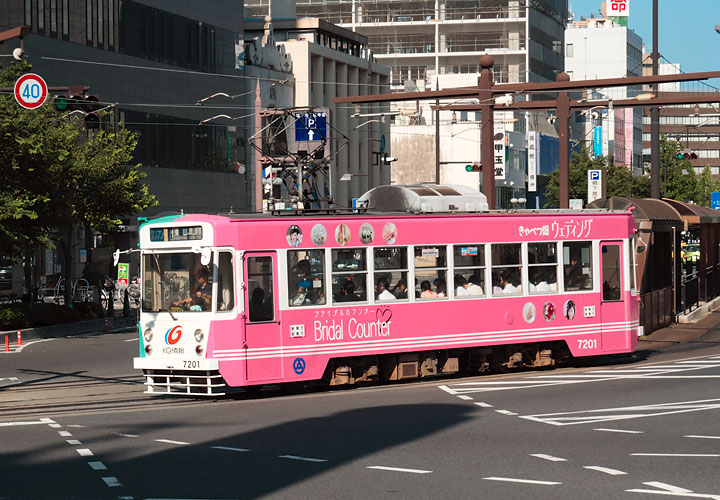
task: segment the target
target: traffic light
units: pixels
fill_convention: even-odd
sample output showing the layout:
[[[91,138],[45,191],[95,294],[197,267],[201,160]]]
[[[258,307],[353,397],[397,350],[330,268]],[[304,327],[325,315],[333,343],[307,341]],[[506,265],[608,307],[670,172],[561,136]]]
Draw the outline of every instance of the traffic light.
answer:
[[[87,130],[99,129],[100,123],[100,118],[97,112],[101,106],[100,100],[98,96],[85,94],[85,86],[69,86],[67,94],[56,95],[53,99],[53,104],[56,110],[60,112],[69,112],[78,111],[84,113],[83,123]]]
[[[465,166],[465,170],[468,172],[481,172],[482,170],[482,166],[480,162],[474,162],[471,164],[469,164]]]
[[[693,160],[698,158],[697,154],[693,151],[685,150],[681,151],[678,151],[677,156],[676,156],[678,160]]]

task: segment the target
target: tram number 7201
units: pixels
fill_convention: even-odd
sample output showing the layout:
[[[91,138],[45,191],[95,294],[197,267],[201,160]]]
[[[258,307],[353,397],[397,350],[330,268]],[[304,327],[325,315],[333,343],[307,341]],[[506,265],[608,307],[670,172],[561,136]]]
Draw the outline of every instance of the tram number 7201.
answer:
[[[596,349],[597,347],[597,339],[578,339],[578,349]]]
[[[198,360],[194,360],[188,361],[190,360],[184,360],[183,363],[183,368],[188,369],[195,369],[200,368],[200,361]]]

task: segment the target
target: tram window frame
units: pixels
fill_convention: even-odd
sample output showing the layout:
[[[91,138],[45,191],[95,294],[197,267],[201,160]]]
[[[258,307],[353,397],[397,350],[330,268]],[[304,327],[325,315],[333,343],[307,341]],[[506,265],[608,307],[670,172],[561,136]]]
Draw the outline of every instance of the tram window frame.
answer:
[[[528,290],[530,295],[549,294],[557,294],[559,287],[557,278],[558,274],[558,253],[557,242],[527,242]],[[535,274],[538,272],[549,278],[545,280],[546,285],[542,286],[543,290],[538,290],[541,282],[535,282]],[[545,252],[532,252],[533,248],[542,248],[543,246],[548,249],[554,249],[554,255],[541,255]],[[554,275],[555,281],[548,279]],[[535,260],[535,262],[530,261]]]
[[[509,296],[523,295],[523,271],[524,267],[523,258],[522,243],[495,243],[490,246],[492,289],[492,297]],[[506,291],[507,285],[503,288],[497,285],[500,283],[500,277],[505,277],[514,289],[510,291]],[[515,252],[517,255],[517,261],[510,258]]]
[[[487,298],[486,265],[486,253],[484,244],[457,244],[453,246],[453,274],[454,278],[453,297],[463,300],[470,299]],[[473,284],[471,280],[472,276],[478,276],[481,284],[473,283],[480,287],[483,292],[479,294],[473,293],[464,293],[458,296],[458,288],[466,283],[470,284],[466,290],[470,290]],[[469,258],[472,263],[469,265],[459,265],[457,263]],[[467,254],[475,247],[476,255]],[[464,248],[466,255],[462,255]],[[463,275],[468,273],[468,277]],[[462,281],[458,278],[462,276]]]
[[[275,282],[273,263],[273,257],[268,255],[262,255],[260,256],[249,256],[246,261],[245,265],[247,270],[247,275],[245,279],[248,285],[247,288],[249,294],[248,299],[248,323],[258,323],[271,322],[275,320],[275,302],[276,297],[274,296]],[[262,303],[259,305],[259,309],[255,309],[253,298],[256,288],[263,291]]]
[[[232,250],[226,250],[218,249],[217,253],[218,257],[217,268],[217,291],[215,299],[216,311],[220,313],[232,312],[235,308],[234,285],[234,256]],[[229,261],[223,262],[224,258],[229,258]]]
[[[325,257],[325,251],[321,249],[298,249],[296,250],[288,250],[286,258],[287,265],[288,307],[309,307],[327,304]],[[303,261],[307,261],[309,270],[300,272],[297,267]]]
[[[447,245],[419,245],[413,247],[413,273],[415,296],[416,300],[420,301],[437,300],[445,300],[449,298],[447,287],[448,265],[448,256]],[[430,291],[437,295],[430,297],[422,297],[423,292],[422,287],[426,280],[431,285]],[[418,259],[436,259],[435,265],[417,265],[423,261]],[[438,291],[440,284],[444,285],[444,290]],[[431,255],[435,253],[430,250],[437,250],[437,256]],[[424,249],[428,255],[423,255]],[[437,265],[439,259],[441,265]]]
[[[563,281],[564,291],[568,292],[587,291],[595,289],[594,282],[595,278],[593,257],[593,241],[573,241],[571,242],[563,242],[562,246],[563,264]],[[580,285],[575,286],[575,277],[570,278],[569,274],[574,273],[573,268],[580,269],[582,278]],[[572,265],[572,256],[579,257],[578,261],[579,265]]]
[[[412,294],[408,282],[409,273],[408,260],[408,247],[402,246],[390,246],[386,247],[374,247],[372,256],[373,258],[373,283],[375,283],[377,293],[377,284],[380,279],[385,278],[388,282],[388,291],[396,297],[393,299],[379,299],[377,296],[374,301],[383,303],[396,301],[401,302],[406,302],[410,300]],[[405,285],[405,293],[399,291],[401,279]]]
[[[343,247],[331,249],[331,292],[333,305],[346,305],[349,303],[368,303],[368,263],[367,248],[359,247]],[[350,300],[338,300],[342,296],[342,287],[351,275],[354,286],[352,290],[353,296]],[[360,261],[359,267],[347,271],[345,267],[348,260]],[[342,267],[340,267],[340,260],[344,261]],[[348,259],[347,255],[352,255],[352,258]],[[357,256],[363,256],[359,260]]]

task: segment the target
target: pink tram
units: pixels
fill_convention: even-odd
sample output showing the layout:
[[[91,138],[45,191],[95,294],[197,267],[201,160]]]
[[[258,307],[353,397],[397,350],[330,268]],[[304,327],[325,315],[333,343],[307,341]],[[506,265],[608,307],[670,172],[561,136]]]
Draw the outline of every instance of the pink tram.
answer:
[[[140,227],[142,291],[139,354],[133,366],[144,371],[148,392],[220,396],[230,387],[256,388],[262,385],[319,380],[335,385],[366,381],[411,379],[461,371],[478,372],[494,368],[552,365],[567,356],[591,356],[633,352],[638,337],[638,299],[634,273],[635,231],[632,213],[595,210],[522,211],[465,213],[350,213],[343,215],[254,215],[236,216],[184,215],[151,220]]]

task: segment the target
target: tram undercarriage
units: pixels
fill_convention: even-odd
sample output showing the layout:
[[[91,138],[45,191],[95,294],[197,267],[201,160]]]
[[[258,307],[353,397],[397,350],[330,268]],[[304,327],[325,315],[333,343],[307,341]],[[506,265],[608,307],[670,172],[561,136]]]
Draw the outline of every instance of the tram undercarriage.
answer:
[[[443,374],[500,372],[523,368],[539,368],[555,366],[572,356],[564,341],[548,343],[538,343],[511,345],[393,354],[330,359],[323,379],[331,386],[350,385],[357,383],[419,379],[436,376]]]

